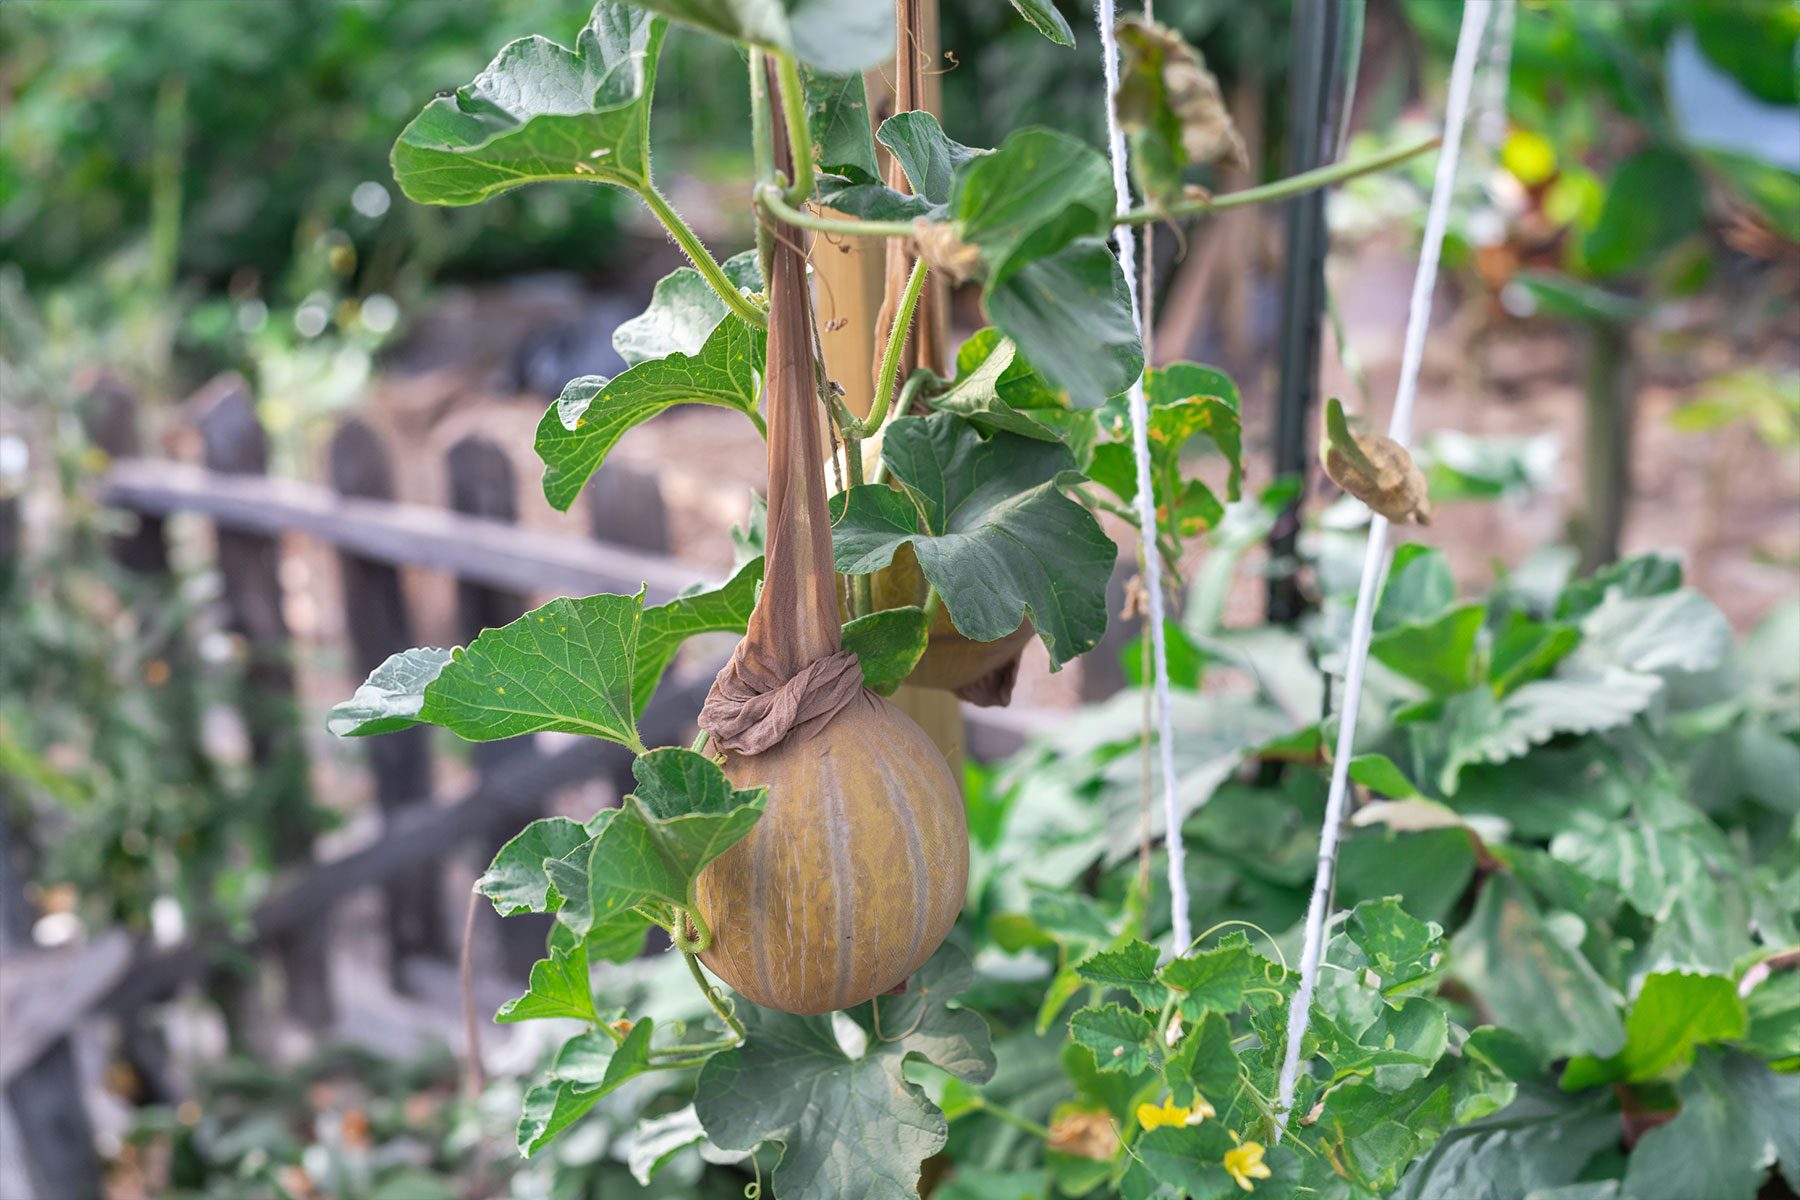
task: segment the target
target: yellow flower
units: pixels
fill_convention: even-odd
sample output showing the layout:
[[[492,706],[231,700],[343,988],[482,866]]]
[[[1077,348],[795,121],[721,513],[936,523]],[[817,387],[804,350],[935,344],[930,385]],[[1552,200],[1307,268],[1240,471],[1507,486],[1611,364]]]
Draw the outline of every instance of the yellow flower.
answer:
[[[1216,1115],[1215,1108],[1197,1093],[1193,1105],[1186,1107],[1175,1104],[1172,1097],[1166,1097],[1160,1105],[1142,1103],[1137,1107],[1136,1113],[1140,1127],[1146,1131],[1162,1126],[1187,1126],[1198,1125],[1205,1119]]]
[[[1226,1153],[1223,1160],[1224,1167],[1241,1189],[1247,1192],[1254,1190],[1253,1179],[1267,1179],[1271,1177],[1272,1171],[1263,1161],[1265,1150],[1261,1144],[1252,1141],[1242,1143]]]

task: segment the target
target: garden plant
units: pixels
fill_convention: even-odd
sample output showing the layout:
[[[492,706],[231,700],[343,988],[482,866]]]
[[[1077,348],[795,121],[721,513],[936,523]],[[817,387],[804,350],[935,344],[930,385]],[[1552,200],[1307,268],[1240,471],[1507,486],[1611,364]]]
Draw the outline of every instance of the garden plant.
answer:
[[[536,431],[546,499],[566,510],[626,431],[681,403],[738,411],[768,440],[769,494],[730,578],[651,605],[643,593],[556,600],[457,649],[396,654],[329,718],[348,737],[430,723],[475,741],[553,731],[604,738],[633,752],[636,790],[589,820],[535,820],[499,851],[477,887],[501,914],[554,913],[546,954],[496,1020],[580,1022],[523,1100],[517,1146],[533,1156],[622,1096],[639,1100],[631,1160],[641,1182],[692,1148],[781,1199],[1009,1195],[1553,1197],[1752,1196],[1772,1165],[1797,1184],[1800,1035],[1791,663],[1733,648],[1725,621],[1664,559],[1636,559],[1584,580],[1548,564],[1463,602],[1436,552],[1403,546],[1379,603],[1356,784],[1377,799],[1355,810],[1294,1105],[1280,1109],[1277,1078],[1298,981],[1288,940],[1311,883],[1332,731],[1329,660],[1342,649],[1339,597],[1308,630],[1229,635],[1217,626],[1219,578],[1293,490],[1245,497],[1237,387],[1218,370],[1185,362],[1148,370],[1112,230],[1286,197],[1426,152],[1430,142],[1237,193],[1208,196],[1185,173],[1236,151],[1236,134],[1196,51],[1154,22],[1124,21],[1118,108],[1143,206],[1118,212],[1108,158],[1066,133],[1028,127],[989,150],[957,144],[927,112],[902,110],[871,131],[861,72],[895,54],[892,6],[600,1],[571,48],[539,37],[510,43],[473,82],[428,104],[393,147],[394,177],[412,201],[464,206],[537,182],[601,183],[640,199],[690,259],[613,338],[627,371],[571,380]],[[1194,938],[1170,946],[1171,896],[1155,871],[1141,696],[1086,710],[999,774],[957,779],[920,727],[884,697],[909,680],[1004,703],[1022,642],[1036,636],[1056,670],[1101,642],[1117,549],[1096,514],[1140,525],[1126,392],[1143,378],[1155,527],[1137,530],[1147,553],[1178,569],[1184,539],[1209,536],[1215,549],[1168,646]],[[757,246],[720,261],[652,182],[649,125],[658,56],[673,21],[741,44],[753,138]],[[908,267],[879,335],[873,408],[856,416],[822,365],[804,247],[808,233],[897,243]],[[742,635],[701,710],[693,746],[645,746],[637,722],[685,640],[707,632]],[[962,344],[950,373],[900,367],[929,277],[979,284],[985,327]],[[604,964],[635,959],[658,927],[684,962],[708,1015],[659,1012],[608,993]],[[1333,407],[1327,455],[1381,473]],[[1074,40],[1051,5],[1014,3],[1054,43]],[[1250,693],[1199,691],[1212,670],[1246,672]]]

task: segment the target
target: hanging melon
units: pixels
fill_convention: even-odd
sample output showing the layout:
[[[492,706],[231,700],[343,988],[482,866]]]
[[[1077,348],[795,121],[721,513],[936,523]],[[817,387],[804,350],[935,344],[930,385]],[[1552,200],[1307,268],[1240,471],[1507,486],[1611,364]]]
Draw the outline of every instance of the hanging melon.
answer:
[[[824,484],[822,415],[805,260],[798,250],[779,240],[771,254],[765,402],[769,449],[768,538],[764,588],[742,641],[714,684],[698,722],[724,754],[724,771],[738,787],[768,786],[767,810],[750,834],[706,868],[697,881],[696,905],[714,933],[702,961],[737,991],[758,1004],[801,1015],[849,1007],[900,986],[941,945],[962,906],[969,871],[966,819],[957,782],[924,731],[899,709],[863,687],[856,656],[843,649]]]

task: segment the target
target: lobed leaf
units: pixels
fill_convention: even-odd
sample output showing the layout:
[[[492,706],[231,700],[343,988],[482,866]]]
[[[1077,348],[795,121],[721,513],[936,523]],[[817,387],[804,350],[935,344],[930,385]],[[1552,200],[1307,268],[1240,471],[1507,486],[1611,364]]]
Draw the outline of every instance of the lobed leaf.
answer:
[[[647,189],[650,181],[648,118],[657,62],[667,24],[639,8],[611,0],[599,0],[572,50],[535,35],[509,43],[471,84],[433,100],[403,131],[391,154],[395,179],[408,199],[427,204],[468,205],[529,183],[562,180],[609,184],[633,190]]]
[[[1049,651],[1053,669],[1096,645],[1107,623],[1105,590],[1117,549],[1089,512],[1059,492],[1056,481],[1074,465],[1066,447],[1000,433],[985,442],[975,428],[947,413],[893,420],[884,436],[883,457],[904,492],[875,484],[854,488],[832,500],[835,564],[845,574],[868,574],[887,566],[900,546],[910,545],[927,580],[937,588],[955,629],[975,641],[988,642],[1008,636],[1029,618]]]

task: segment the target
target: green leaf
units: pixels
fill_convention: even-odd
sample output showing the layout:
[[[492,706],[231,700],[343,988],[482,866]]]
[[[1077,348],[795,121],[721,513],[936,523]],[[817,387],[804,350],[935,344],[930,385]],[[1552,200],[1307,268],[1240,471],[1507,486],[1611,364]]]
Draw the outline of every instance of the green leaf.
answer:
[[[854,1058],[841,1048],[830,1017],[799,1017],[750,1006],[739,1006],[749,1035],[742,1046],[714,1055],[701,1070],[695,1097],[696,1110],[710,1140],[722,1148],[749,1151],[764,1143],[780,1143],[783,1152],[771,1182],[781,1200],[837,1200],[848,1195],[875,1200],[918,1200],[920,1163],[943,1148],[948,1130],[943,1116],[903,1071],[907,1059],[924,1059],[968,1084],[986,1083],[996,1066],[985,1022],[975,1013],[950,1004],[973,980],[967,954],[948,944],[914,975],[906,994],[883,997],[849,1011],[848,1017],[867,1034],[866,1051]]]
[[[1178,995],[1182,1016],[1189,1021],[1200,1021],[1208,1012],[1235,1013],[1242,1005],[1249,989],[1265,983],[1262,960],[1253,951],[1243,933],[1234,933],[1224,938],[1212,949],[1196,951],[1165,964],[1159,973],[1160,980]]]
[[[990,154],[969,158],[956,172],[950,199],[950,212],[957,221],[960,240],[981,250],[990,286],[998,286],[1028,262],[1051,256],[1078,238],[1105,236],[1115,207],[1111,176],[1105,158],[1085,142],[1054,130],[1034,127],[1013,132]]]
[[[1242,455],[1237,388],[1221,371],[1191,363],[1177,363],[1147,375],[1148,431],[1153,491],[1161,526],[1180,535],[1190,535],[1217,526],[1225,515],[1222,504],[1202,481],[1182,478],[1182,458],[1185,447],[1196,436],[1205,435],[1228,459],[1227,496],[1238,500],[1241,491]],[[1117,440],[1096,447],[1086,474],[1130,505],[1137,495],[1136,465],[1131,446],[1126,397],[1114,397],[1101,407],[1100,420],[1113,426]]]
[[[1377,634],[1408,624],[1431,621],[1441,615],[1454,604],[1456,596],[1455,582],[1447,560],[1439,550],[1409,541],[1396,550],[1376,608],[1373,627]]]
[[[1221,1161],[1234,1144],[1223,1126],[1212,1120],[1193,1127],[1161,1127],[1147,1131],[1132,1146],[1132,1152],[1153,1178],[1175,1189],[1192,1200],[1224,1200],[1239,1193],[1232,1178],[1225,1170]]]
[[[1399,897],[1390,897],[1359,903],[1352,912],[1347,930],[1349,939],[1367,956],[1369,967],[1380,977],[1379,987],[1385,998],[1420,989],[1437,977],[1443,965],[1442,929],[1434,923],[1418,920],[1402,910]]]
[[[1420,792],[1386,755],[1369,753],[1356,756],[1349,764],[1348,775],[1352,781],[1379,795],[1395,799],[1404,799],[1421,796]]]
[[[1434,694],[1447,696],[1473,686],[1477,666],[1476,643],[1485,621],[1485,606],[1475,602],[1455,608],[1432,621],[1402,624],[1375,635],[1370,644],[1370,654],[1393,671],[1424,686]]]
[[[1507,874],[1490,875],[1467,923],[1453,938],[1453,961],[1455,973],[1472,987],[1497,1022],[1522,1033],[1547,1057],[1567,1057],[1579,1054],[1611,1056],[1624,1046],[1625,1034],[1617,997],[1579,949],[1579,920],[1560,913],[1554,927],[1525,888]]]
[[[893,7],[874,0],[643,0],[643,6],[662,13],[677,22],[740,42],[792,54],[802,63],[832,75],[846,75],[874,67],[893,54],[895,35]]]
[[[1779,1075],[1744,1055],[1703,1053],[1678,1087],[1681,1109],[1674,1119],[1643,1134],[1629,1159],[1622,1192],[1634,1200],[1678,1200],[1702,1196],[1712,1200],[1749,1200],[1756,1195],[1769,1167],[1778,1161],[1790,1186],[1800,1181],[1800,1135],[1792,1116],[1800,1110],[1800,1076]]]
[[[1122,1071],[1131,1074],[1145,1070],[1150,1065],[1149,1044],[1154,1036],[1154,1028],[1148,1017],[1117,1004],[1100,1004],[1081,1009],[1072,1016],[1070,1023],[1071,1035],[1075,1043],[1088,1049],[1093,1055],[1100,1072]]]
[[[565,1043],[546,1081],[526,1093],[517,1130],[517,1143],[521,1153],[528,1156],[536,1153],[593,1107],[600,1099],[638,1075],[653,1069],[647,1056],[654,1025],[648,1017],[634,1024],[622,1043],[617,1043],[599,1030],[588,1030]]]
[[[871,115],[866,98],[862,75],[858,73],[836,76],[804,68],[801,72],[809,131],[816,165],[819,170],[843,177],[857,184],[879,184],[881,177],[872,130]]]
[[[569,1018],[593,1022],[599,1020],[594,1008],[589,982],[588,957],[583,943],[572,940],[572,946],[551,945],[549,958],[535,962],[530,971],[528,990],[524,995],[508,1001],[495,1014],[494,1020],[499,1024],[546,1018]]]
[[[1557,622],[1538,622],[1515,610],[1510,614],[1507,626],[1495,641],[1491,654],[1489,676],[1495,692],[1503,696],[1521,685],[1547,676],[1581,641],[1581,631],[1573,625]]]
[[[1447,1132],[1405,1176],[1394,1200],[1517,1200],[1521,1197],[1562,1197],[1559,1188],[1578,1180],[1594,1157],[1618,1143],[1619,1116],[1606,1105],[1590,1102],[1581,1104],[1546,1089],[1521,1090],[1517,1100],[1500,1112]]]
[[[1073,48],[1075,44],[1073,34],[1066,20],[1058,10],[1052,0],[1012,0],[1013,6],[1019,13],[1037,32],[1057,45]]]
[[[1669,1078],[1684,1070],[1692,1061],[1697,1045],[1741,1038],[1748,1029],[1746,1008],[1730,978],[1682,973],[1648,975],[1626,1018],[1626,1042],[1621,1052],[1605,1060],[1581,1055],[1568,1062],[1560,1081],[1565,1090],[1575,1090],[1617,1080],[1640,1083]]]
[[[1719,665],[1730,652],[1733,638],[1729,622],[1715,604],[1692,588],[1682,588],[1652,596],[1631,598],[1612,592],[1580,619],[1584,656],[1633,671],[1647,673],[1708,671]]]
[[[1704,218],[1704,184],[1687,156],[1667,146],[1652,146],[1622,161],[1608,181],[1605,201],[1598,221],[1581,242],[1581,257],[1587,269],[1601,278],[1612,277],[1647,266],[1677,242],[1701,228]]]
[[[1455,1125],[1487,1116],[1513,1101],[1514,1087],[1482,1067],[1447,1056],[1424,1078],[1399,1093],[1384,1092],[1372,1081],[1341,1086],[1326,1097],[1315,1135],[1332,1151],[1330,1167],[1365,1189],[1384,1195],[1392,1190],[1407,1166]]]
[[[1159,1008],[1167,997],[1167,990],[1156,978],[1158,953],[1154,947],[1138,939],[1133,939],[1118,949],[1100,952],[1082,961],[1076,968],[1077,974],[1085,981],[1106,988],[1115,988],[1127,991],[1145,1009]]]
[[[635,726],[631,691],[643,597],[603,594],[581,599],[558,599],[503,627],[484,631],[468,646],[439,659],[440,652],[406,651],[382,663],[352,700],[335,708],[327,725],[341,736],[363,736],[420,723],[436,724],[468,740],[486,741],[546,731],[586,734],[635,748],[641,746]],[[427,673],[432,662],[439,664],[435,676]]]
[[[597,832],[588,861],[590,906],[596,920],[603,920],[648,898],[686,906],[695,874],[747,834],[766,807],[767,788],[735,789],[717,763],[703,755],[682,748],[663,748],[640,755],[632,764],[637,790],[625,798],[617,816]]]
[[[393,175],[407,197],[421,203],[466,206],[527,183],[558,180],[604,183],[639,191],[650,186],[648,118],[657,60],[667,25],[639,8],[609,0],[599,0],[573,51],[538,36],[510,42],[472,83],[432,101],[403,131],[392,152]]]
[[[368,736],[405,729],[419,723],[425,689],[452,659],[453,651],[436,648],[416,648],[396,653],[379,665],[357,689],[352,698],[335,706],[328,716],[327,729],[337,737]]]
[[[1496,699],[1488,689],[1472,689],[1447,700],[1441,721],[1445,759],[1438,782],[1442,794],[1454,795],[1463,769],[1474,764],[1508,762],[1561,734],[1600,732],[1626,724],[1648,707],[1663,685],[1657,676],[1611,668],[1579,674],[1571,673],[1526,684],[1505,697]]]
[[[663,357],[642,362],[608,381],[602,376],[583,376],[569,382],[538,423],[534,448],[545,464],[542,486],[546,498],[553,507],[566,511],[624,433],[678,404],[709,404],[757,417],[765,335],[730,315],[720,321],[696,356],[674,351]]]
[[[903,607],[874,612],[846,623],[842,630],[842,647],[856,654],[863,673],[864,686],[882,695],[889,695],[910,675],[928,646],[930,620],[920,607]]]
[[[662,1116],[640,1119],[631,1135],[627,1163],[634,1179],[643,1187],[648,1187],[658,1172],[681,1150],[704,1140],[705,1133],[698,1120],[693,1105],[689,1105]]]
[[[634,714],[640,716],[649,702],[670,662],[688,638],[705,633],[744,633],[765,569],[760,555],[743,564],[730,580],[712,589],[688,592],[663,605],[647,608],[643,614],[632,686]]]
[[[695,269],[681,266],[659,280],[654,289],[651,302],[644,312],[620,324],[614,331],[611,344],[629,367],[675,354],[698,356],[729,312],[721,298]],[[740,291],[753,293],[762,290],[763,285],[754,249],[733,256],[721,265],[725,275]]]
[[[1241,1065],[1233,1048],[1230,1024],[1225,1014],[1214,1011],[1187,1031],[1165,1065],[1165,1078],[1175,1104],[1191,1107],[1196,1093],[1222,1113],[1238,1090]]]
[[[500,849],[487,870],[476,882],[475,888],[493,903],[497,913],[503,917],[529,912],[540,913],[554,912],[562,901],[546,872],[545,860],[562,858],[588,842],[589,834],[581,824],[563,817],[551,817],[532,821]]]
[[[989,282],[982,296],[985,315],[1053,385],[1062,389],[1076,408],[1093,408],[1106,398],[1125,391],[1144,369],[1143,346],[1132,317],[1124,278],[1117,261],[1100,238],[1077,238],[1056,254],[1027,263],[999,283]]]
[[[948,414],[895,419],[884,434],[883,458],[905,493],[880,485],[859,486],[832,500],[835,563],[840,573],[865,575],[886,567],[899,547],[910,544],[928,581],[937,588],[955,629],[977,642],[991,642],[1007,636],[1030,618],[1049,652],[1053,670],[1094,646],[1106,629],[1106,587],[1117,551],[1090,512],[1058,491],[1057,479],[1073,467],[1067,448],[999,433],[984,442],[973,427]]]
[[[1557,619],[1572,620],[1584,616],[1614,592],[1627,599],[1654,596],[1674,591],[1682,585],[1683,574],[1680,562],[1674,558],[1652,553],[1632,557],[1599,569],[1592,576],[1569,583],[1559,598],[1556,613]]]
[[[1073,414],[1064,395],[1049,386],[1039,373],[1019,356],[1013,343],[991,327],[977,331],[958,350],[956,380],[946,391],[926,397],[935,410],[956,414],[985,433],[1008,432],[1036,440],[1068,442],[1080,435],[1081,431],[1069,422]]]
[[[1746,155],[1709,149],[1702,156],[1715,173],[1724,177],[1734,192],[1752,205],[1765,222],[1790,243],[1800,241],[1800,174]]]
[[[934,206],[948,206],[957,172],[966,164],[991,152],[964,145],[947,137],[935,116],[927,112],[916,110],[894,114],[882,123],[876,138],[894,154],[914,192]]]

